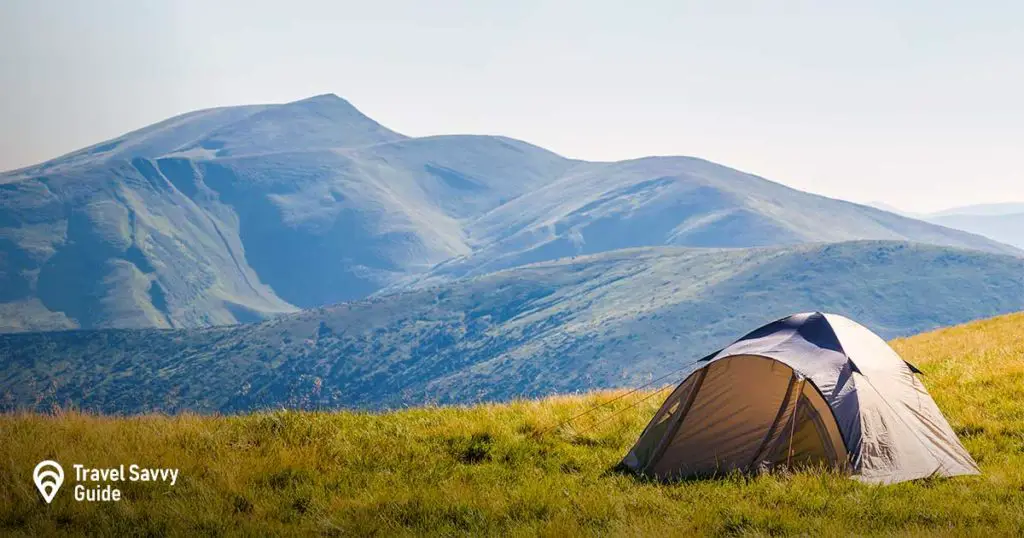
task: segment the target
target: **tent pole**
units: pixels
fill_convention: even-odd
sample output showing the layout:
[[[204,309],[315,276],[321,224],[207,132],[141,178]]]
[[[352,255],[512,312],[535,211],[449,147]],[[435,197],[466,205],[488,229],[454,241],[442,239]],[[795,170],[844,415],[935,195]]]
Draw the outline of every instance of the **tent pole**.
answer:
[[[799,388],[797,392],[797,402],[792,415],[790,435],[787,452],[787,468],[791,467],[792,448],[793,438],[795,434],[795,428],[797,415],[799,410],[800,398],[805,380],[802,378],[799,384]]]

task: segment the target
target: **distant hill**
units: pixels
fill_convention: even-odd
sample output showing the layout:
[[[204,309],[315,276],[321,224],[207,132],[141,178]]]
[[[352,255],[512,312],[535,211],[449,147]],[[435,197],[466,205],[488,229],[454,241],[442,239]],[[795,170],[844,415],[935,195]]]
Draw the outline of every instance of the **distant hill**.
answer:
[[[564,257],[643,246],[746,247],[864,239],[906,240],[1020,255],[1021,251],[985,238],[853,204],[800,192],[752,175],[694,158],[650,158],[614,163],[576,162],[523,142],[492,136],[405,137],[380,125],[337,96],[325,95],[285,104],[220,108],[186,114],[35,166],[0,175],[0,332],[81,328],[199,327],[256,321],[285,312],[359,299],[384,289],[393,290]]]
[[[260,323],[223,328],[180,330],[110,330],[0,335],[0,401],[6,406],[45,409],[54,404],[88,410],[122,413],[193,410],[230,412],[279,407],[351,407],[373,409],[430,403],[467,403],[609,387],[631,386],[686,365],[763,323],[799,311],[824,310],[852,317],[885,337],[901,336],[964,321],[1024,309],[1024,258],[895,242],[854,242],[747,249],[642,248],[537,264],[434,287],[285,315]]]
[[[1006,203],[984,204],[952,208],[927,214],[904,212],[883,202],[871,202],[871,206],[882,210],[925,221],[935,224],[976,234],[1018,248],[1024,248],[1024,203]]]
[[[1000,209],[994,209],[989,212],[976,214],[968,213],[944,213],[940,215],[925,217],[929,222],[981,235],[1000,242],[1020,248],[1024,248],[1024,204],[1008,204]],[[998,212],[1012,210],[1016,206],[1020,206],[1020,211],[1015,213],[1004,213]]]
[[[960,215],[985,216],[994,216],[1016,214],[1024,213],[1024,202],[1009,202],[1005,203],[981,204],[951,208],[926,215],[927,217],[932,218]]]

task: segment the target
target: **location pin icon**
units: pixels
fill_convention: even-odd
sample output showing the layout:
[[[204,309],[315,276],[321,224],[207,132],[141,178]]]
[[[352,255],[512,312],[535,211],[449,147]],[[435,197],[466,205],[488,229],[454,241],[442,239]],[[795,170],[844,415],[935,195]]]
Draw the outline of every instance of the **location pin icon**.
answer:
[[[62,468],[57,462],[50,460],[44,460],[37,465],[34,470],[33,475],[34,482],[47,504],[51,503],[61,485],[64,479],[64,473]]]

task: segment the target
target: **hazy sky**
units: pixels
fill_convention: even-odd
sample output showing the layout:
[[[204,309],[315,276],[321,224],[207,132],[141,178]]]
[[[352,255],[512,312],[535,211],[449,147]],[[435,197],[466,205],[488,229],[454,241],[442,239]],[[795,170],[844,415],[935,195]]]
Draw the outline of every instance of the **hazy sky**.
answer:
[[[501,134],[522,139],[571,157],[600,160],[674,154],[703,157],[801,189],[862,202],[877,200],[918,211],[975,203],[1024,200],[1024,2],[947,1],[771,2],[553,2],[223,1],[75,1],[3,0],[0,8],[0,170],[32,164],[174,115],[211,106],[288,101],[326,92],[338,94],[384,125],[411,136],[445,133]]]

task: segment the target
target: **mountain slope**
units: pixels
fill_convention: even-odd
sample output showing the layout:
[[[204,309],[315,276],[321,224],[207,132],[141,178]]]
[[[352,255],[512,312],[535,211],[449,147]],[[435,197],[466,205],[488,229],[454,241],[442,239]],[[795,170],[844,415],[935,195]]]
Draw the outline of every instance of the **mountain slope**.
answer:
[[[5,258],[0,259],[0,307],[4,329],[48,329],[56,327],[165,327],[232,323],[296,309],[276,296],[244,262],[244,250],[239,240],[237,217],[224,210],[205,210],[171,186],[153,160],[116,161],[109,166],[92,172],[56,173],[38,179],[0,185],[0,199],[5,209],[0,218],[0,244]]]
[[[0,332],[77,328],[196,327],[254,321],[285,312],[362,298],[384,289],[393,290],[563,257],[645,246],[749,247],[857,239],[897,239],[1015,254],[1022,251],[978,236],[799,191],[695,158],[649,158],[617,163],[593,163],[570,160],[523,142],[493,136],[441,136],[410,139],[383,127],[337,96],[325,95],[285,104],[222,108],[186,114],[43,164],[0,175]]]
[[[186,190],[206,188],[210,194],[198,202],[207,207],[222,207],[237,217],[246,263],[285,301],[304,308],[361,298],[405,275],[424,271],[451,257],[470,252],[461,219],[488,210],[564,169],[569,163],[555,155],[524,143],[493,137],[431,137],[356,149],[341,149],[259,155],[197,162],[192,173],[185,161],[180,165],[186,172],[180,182]]]
[[[0,336],[0,397],[9,407],[63,405],[92,410],[133,413],[150,410],[236,411],[278,406],[379,408],[431,402],[461,403],[638,384],[685,365],[763,323],[798,311],[823,310],[850,316],[889,338],[981,317],[1024,309],[1024,258],[894,242],[855,242],[851,243],[733,250],[662,248],[628,250],[528,266],[440,286],[280,316],[266,322],[225,328],[165,331],[84,331]]]

